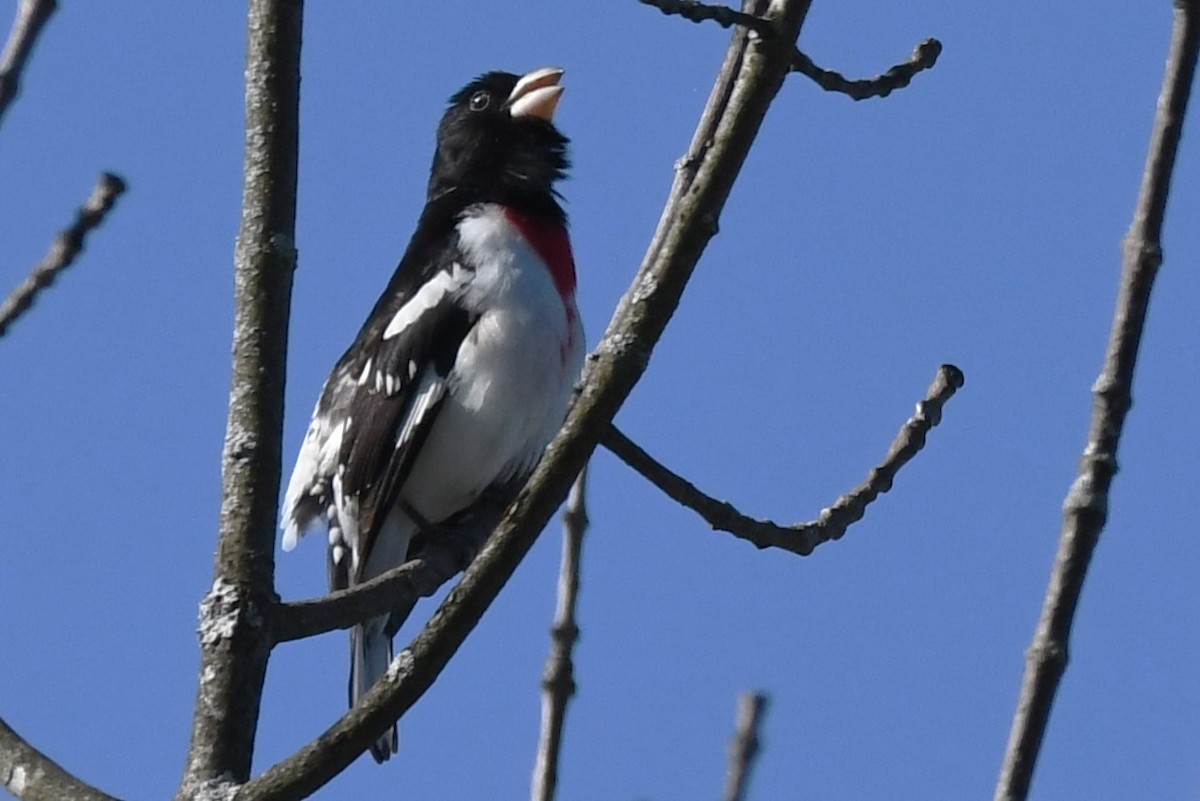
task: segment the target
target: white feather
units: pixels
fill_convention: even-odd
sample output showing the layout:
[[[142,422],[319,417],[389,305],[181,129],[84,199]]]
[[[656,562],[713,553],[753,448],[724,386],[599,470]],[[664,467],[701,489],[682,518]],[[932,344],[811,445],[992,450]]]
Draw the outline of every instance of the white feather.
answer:
[[[301,502],[305,495],[311,495],[334,470],[340,449],[346,425],[345,420],[331,429],[327,418],[319,415],[315,412],[305,437],[285,494],[282,524],[284,528],[282,547],[286,552],[294,549],[300,537],[317,522],[317,516],[306,516],[301,513]]]
[[[369,358],[365,362],[357,381],[357,386],[364,386],[368,382],[373,364],[373,359]]]
[[[413,433],[432,409],[445,394],[446,388],[446,382],[431,368],[426,370],[419,386],[415,389],[414,396],[409,412],[396,438],[395,448],[399,449],[409,441]]]
[[[382,337],[385,341],[398,335],[427,312],[435,307],[448,295],[458,290],[469,277],[469,273],[462,269],[461,265],[455,264],[451,272],[440,272],[420,288],[396,313],[384,331]]]

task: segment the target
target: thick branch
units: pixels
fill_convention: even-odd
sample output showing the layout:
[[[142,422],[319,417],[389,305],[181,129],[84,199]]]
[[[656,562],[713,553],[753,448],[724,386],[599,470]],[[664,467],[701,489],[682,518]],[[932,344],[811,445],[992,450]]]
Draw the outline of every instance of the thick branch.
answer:
[[[679,169],[663,218],[638,275],[593,355],[587,378],[563,428],[491,539],[422,631],[394,661],[385,676],[366,697],[314,742],[241,787],[238,799],[290,799],[309,795],[349,764],[428,689],[471,631],[528,551],[594,449],[597,440],[644,371],[650,354],[669,320],[707,242],[715,233],[717,219],[771,102],[787,75],[792,47],[810,3],[805,0],[774,0],[768,17],[777,20],[781,33],[778,42],[748,41],[744,31],[737,32],[684,168]]]
[[[893,442],[885,459],[872,470],[864,482],[823,510],[815,521],[783,526],[768,520],[758,520],[744,515],[729,503],[712,498],[655,460],[612,425],[602,437],[601,443],[623,461],[654,484],[672,499],[694,510],[715,529],[729,532],[762,548],[777,547],[806,557],[820,544],[841,538],[849,527],[863,517],[866,507],[881,494],[889,491],[897,472],[925,446],[927,432],[940,422],[942,407],[964,383],[963,373],[952,365],[942,365],[924,399],[918,403],[915,414],[906,422]]]
[[[934,66],[943,49],[938,39],[930,38],[918,44],[908,59],[890,68],[887,72],[870,79],[851,80],[836,72],[818,67],[810,57],[798,50],[793,55],[792,70],[805,75],[827,91],[842,93],[856,100],[888,96],[892,91],[908,86],[915,75]]]
[[[251,0],[248,18],[248,49],[246,75],[246,135],[242,221],[235,255],[235,318],[231,396],[223,458],[223,494],[213,588],[202,605],[200,681],[182,795],[189,795],[205,783],[246,780],[249,776],[256,726],[270,645],[263,619],[275,601],[273,585],[276,506],[280,478],[284,380],[290,299],[296,256],[294,238],[297,172],[300,44],[303,3],[299,0]]]
[[[742,801],[746,798],[750,772],[761,746],[759,728],[769,700],[764,693],[755,692],[742,694],[739,698],[735,736],[730,745],[729,765],[723,799],[727,801]]]
[[[43,27],[57,9],[57,0],[20,0],[9,38],[0,59],[0,123],[9,106],[19,93],[21,76],[30,56],[35,43]]]
[[[1162,260],[1161,235],[1169,188],[1200,46],[1200,0],[1176,0],[1170,48],[1140,192],[1131,228],[1125,240],[1121,283],[1103,367],[1093,388],[1094,402],[1089,432],[1078,473],[1064,503],[1061,537],[1039,622],[1028,654],[1022,685],[995,799],[999,801],[1021,801],[1026,798],[1058,685],[1067,666],[1070,631],[1089,565],[1107,516],[1109,487],[1117,470],[1117,451],[1125,417],[1131,405],[1133,376],[1153,283]]]
[[[46,256],[32,270],[25,280],[15,288],[0,306],[0,337],[4,336],[10,326],[31,308],[38,294],[53,283],[60,272],[71,266],[76,258],[83,249],[87,235],[102,223],[120,195],[126,190],[126,183],[119,177],[110,173],[102,173],[85,204],[77,211],[74,221],[57,235]]]
[[[551,630],[552,646],[543,674],[541,730],[532,787],[532,801],[552,801],[557,789],[558,766],[567,706],[576,689],[572,653],[580,633],[575,612],[580,582],[580,559],[584,536],[589,524],[585,502],[586,466],[572,486],[563,517],[563,551],[558,585],[556,614]]]
[[[0,719],[0,778],[5,789],[15,797],[24,801],[118,801],[113,797],[80,781],[26,741],[2,719]]]

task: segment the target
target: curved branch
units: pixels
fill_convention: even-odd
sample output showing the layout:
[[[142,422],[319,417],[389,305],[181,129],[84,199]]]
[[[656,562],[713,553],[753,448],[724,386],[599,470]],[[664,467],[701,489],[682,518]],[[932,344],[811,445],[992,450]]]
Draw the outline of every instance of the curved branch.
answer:
[[[943,48],[938,39],[930,38],[920,42],[907,60],[890,68],[887,72],[870,79],[851,80],[836,72],[818,67],[810,57],[798,49],[793,49],[791,70],[808,76],[823,89],[844,94],[856,100],[887,96],[897,89],[907,87],[915,75],[934,66]],[[772,39],[778,32],[773,22],[757,14],[736,11],[726,6],[705,4],[694,0],[638,0],[644,4],[657,8],[665,15],[679,16],[693,22],[715,21],[722,27],[740,26],[753,31],[765,39]]]
[[[563,550],[557,594],[557,608],[551,631],[552,647],[544,671],[542,683],[542,721],[532,791],[532,801],[552,801],[556,793],[559,757],[567,706],[576,689],[572,652],[579,635],[575,609],[579,590],[581,553],[584,536],[589,525],[585,497],[587,470],[585,466],[572,486],[563,516]]]
[[[127,188],[125,182],[117,175],[105,172],[101,174],[87,201],[76,213],[75,220],[58,234],[45,258],[35,266],[26,279],[12,291],[0,306],[0,337],[4,336],[10,326],[31,308],[38,294],[53,283],[61,272],[72,265],[83,248],[88,234],[102,224],[118,198]]]
[[[1132,403],[1133,376],[1154,279],[1162,260],[1161,232],[1177,150],[1200,47],[1200,0],[1176,0],[1172,38],[1140,193],[1131,228],[1125,240],[1121,284],[1102,370],[1093,388],[1094,402],[1087,443],[1080,462],[1079,472],[1065,500],[1059,548],[1026,665],[1003,766],[994,797],[998,801],[1022,801],[1026,798],[1058,685],[1066,669],[1070,632],[1091,558],[1106,521],[1109,489],[1117,468],[1117,451],[1125,417]]]
[[[26,741],[0,717],[0,777],[6,790],[21,801],[117,801],[117,799],[79,780]]]
[[[41,30],[58,8],[56,0],[21,0],[4,52],[0,57],[0,122],[7,109],[19,93],[21,77]]]
[[[694,510],[715,529],[731,533],[761,548],[775,547],[803,556],[809,555],[821,543],[842,538],[849,526],[863,518],[866,507],[881,494],[889,491],[897,472],[924,447],[927,433],[940,422],[942,407],[965,382],[962,372],[952,365],[942,365],[924,399],[918,403],[915,414],[906,422],[893,442],[884,461],[874,468],[864,482],[823,510],[815,521],[783,526],[768,520],[759,520],[746,516],[729,503],[710,497],[654,459],[612,425],[602,437],[601,444],[677,502]]]
[[[696,136],[709,132],[708,146],[697,150],[694,140],[689,170],[679,170],[663,216],[639,273],[590,361],[589,373],[565,424],[493,536],[427,624],[362,701],[314,741],[238,789],[237,799],[291,799],[311,794],[351,762],[429,688],[485,612],[528,551],[591,454],[598,439],[645,370],[650,353],[661,336],[704,249],[715,232],[717,219],[769,107],[787,75],[792,47],[808,9],[809,0],[774,0],[769,18],[779,21],[779,42],[750,41],[743,31],[737,31]]]
[[[915,75],[934,66],[943,49],[939,39],[929,38],[918,44],[908,59],[890,68],[887,72],[870,79],[851,80],[836,72],[819,67],[803,51],[797,50],[793,55],[792,70],[807,76],[825,90],[844,94],[856,100],[888,96],[892,91],[908,86]]]

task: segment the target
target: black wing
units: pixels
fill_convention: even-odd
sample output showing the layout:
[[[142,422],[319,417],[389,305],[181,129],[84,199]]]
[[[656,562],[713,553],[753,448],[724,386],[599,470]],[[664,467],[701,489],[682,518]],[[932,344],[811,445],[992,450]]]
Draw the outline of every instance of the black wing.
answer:
[[[360,375],[360,382],[349,408],[349,421],[338,462],[344,469],[341,480],[343,494],[357,499],[359,534],[364,544],[359,555],[360,564],[365,562],[372,541],[392,505],[444,402],[447,379],[461,344],[475,322],[471,315],[449,298],[424,312],[397,336],[377,342]]]
[[[356,521],[341,521],[357,527],[359,570],[366,564],[372,545],[434,423],[445,398],[446,382],[462,343],[476,322],[475,316],[461,305],[457,288],[471,273],[457,246],[453,216],[427,206],[409,249],[354,343],[334,370],[344,376],[340,398],[329,398],[330,406],[342,406],[346,426],[338,459],[338,480],[342,497],[353,500]],[[330,587],[337,590],[350,584],[349,566],[344,559],[341,564],[330,564]]]

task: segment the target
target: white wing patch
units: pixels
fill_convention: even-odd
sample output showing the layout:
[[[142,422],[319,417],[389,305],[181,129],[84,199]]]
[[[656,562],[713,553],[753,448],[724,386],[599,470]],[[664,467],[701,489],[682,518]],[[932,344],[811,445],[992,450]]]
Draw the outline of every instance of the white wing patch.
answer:
[[[351,571],[356,573],[361,549],[360,533],[358,523],[359,503],[357,497],[347,496],[344,491],[343,485],[344,465],[340,465],[333,477],[332,484],[334,504],[337,514],[337,519],[340,525],[342,542],[347,546],[352,559]]]
[[[446,381],[432,369],[427,369],[415,391],[414,399],[409,413],[397,436],[395,446],[398,449],[404,446],[411,438],[413,433],[422,423],[425,417],[437,404],[444,397],[446,390]]]
[[[368,357],[357,380],[357,386],[363,386],[368,382],[373,363],[373,359]]]
[[[325,493],[327,479],[334,471],[340,450],[346,426],[346,420],[329,430],[327,418],[314,416],[303,443],[285,495],[283,524],[285,529],[282,545],[284,552],[294,549],[301,535],[315,523],[316,519],[299,519],[299,506],[304,495],[319,496]]]
[[[385,341],[400,334],[427,312],[434,308],[448,295],[460,289],[469,278],[469,274],[460,264],[455,263],[451,271],[438,273],[435,277],[422,286],[396,313],[384,331],[382,337]]]

